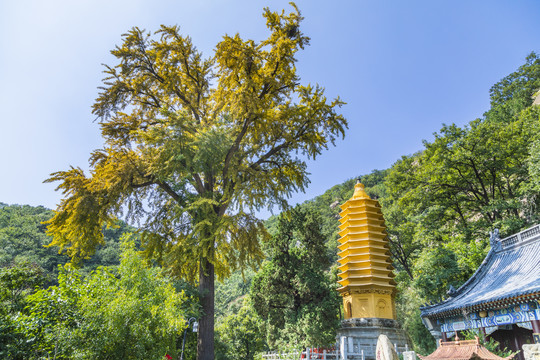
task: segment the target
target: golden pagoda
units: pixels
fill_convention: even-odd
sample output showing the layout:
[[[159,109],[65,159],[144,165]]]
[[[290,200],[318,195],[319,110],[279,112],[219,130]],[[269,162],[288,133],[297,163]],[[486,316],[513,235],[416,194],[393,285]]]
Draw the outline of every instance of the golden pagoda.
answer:
[[[337,280],[341,286],[338,290],[343,298],[345,313],[345,319],[356,318],[371,318],[396,319],[394,298],[395,298],[395,284],[393,270],[391,263],[389,247],[384,219],[378,201],[370,198],[364,190],[364,185],[359,182],[355,185],[353,197],[341,206],[340,219],[340,233],[338,258],[341,280]]]

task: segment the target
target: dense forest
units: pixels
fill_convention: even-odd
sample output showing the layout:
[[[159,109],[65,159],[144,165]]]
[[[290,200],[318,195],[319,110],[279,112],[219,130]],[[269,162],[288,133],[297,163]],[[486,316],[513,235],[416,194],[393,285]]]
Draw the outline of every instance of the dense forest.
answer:
[[[407,331],[416,350],[423,354],[433,349],[434,341],[421,322],[418,309],[423,303],[441,301],[450,285],[458,287],[474,272],[489,250],[489,231],[497,227],[503,237],[538,223],[540,196],[540,107],[533,104],[540,88],[540,58],[533,52],[520,68],[497,83],[490,90],[491,105],[481,118],[472,120],[466,126],[444,125],[417,153],[404,155],[389,168],[359,175],[369,195],[379,200],[385,217],[398,286],[397,308],[399,320]],[[0,204],[0,357],[17,359],[40,358],[74,359],[127,358],[163,358],[166,353],[178,357],[186,318],[199,316],[196,291],[188,284],[171,278],[156,262],[144,260],[138,256],[137,230],[120,221],[115,226],[104,228],[104,242],[91,257],[74,266],[54,247],[46,247],[51,241],[43,224],[54,212],[42,207]],[[216,359],[252,359],[261,351],[274,348],[331,345],[341,312],[340,301],[335,292],[339,205],[351,197],[355,179],[349,179],[313,199],[267,220],[265,224],[271,236],[262,243],[265,259],[259,266],[234,273],[216,286]],[[194,359],[195,337],[188,332],[185,359]],[[90,337],[96,341],[85,342]]]

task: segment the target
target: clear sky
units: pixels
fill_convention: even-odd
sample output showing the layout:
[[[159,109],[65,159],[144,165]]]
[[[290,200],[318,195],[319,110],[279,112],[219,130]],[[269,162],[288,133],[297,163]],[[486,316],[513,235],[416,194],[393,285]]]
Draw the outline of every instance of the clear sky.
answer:
[[[339,95],[348,104],[342,109],[350,125],[346,138],[309,165],[311,184],[305,194],[296,194],[291,203],[301,202],[321,194],[328,188],[349,178],[391,166],[400,156],[421,150],[423,139],[430,139],[443,123],[462,125],[482,115],[489,107],[489,87],[519,67],[531,51],[540,52],[540,1],[457,0],[447,1],[381,0],[327,1],[307,0],[296,2],[305,18],[302,31],[311,38],[311,46],[299,54],[297,68],[303,82],[317,83],[325,87],[329,98]],[[0,0],[0,203],[39,205],[54,208],[61,198],[54,185],[41,183],[53,172],[79,166],[87,170],[89,153],[102,145],[99,129],[90,110],[102,78],[102,63],[115,64],[109,51],[121,42],[121,34],[133,26],[155,31],[161,24],[177,24],[208,57],[222,35],[240,33],[241,37],[262,40],[268,34],[261,14],[263,7],[292,10],[287,1],[226,0],[46,0]]]

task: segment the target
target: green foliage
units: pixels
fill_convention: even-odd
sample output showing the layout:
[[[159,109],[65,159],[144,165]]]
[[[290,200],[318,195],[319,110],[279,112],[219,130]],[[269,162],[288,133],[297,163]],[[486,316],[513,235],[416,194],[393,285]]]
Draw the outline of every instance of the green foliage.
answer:
[[[302,206],[305,210],[317,212],[320,216],[321,222],[321,232],[326,239],[327,255],[332,262],[337,260],[337,255],[336,251],[339,237],[338,232],[339,231],[338,226],[339,213],[341,210],[339,206],[351,197],[354,184],[354,179],[349,179],[343,183],[332,187],[323,194],[309,201],[306,201]]]
[[[432,142],[425,141],[423,151],[401,159],[392,166],[384,183],[386,192],[381,200],[397,270],[408,273],[408,280],[399,274],[396,278],[411,284],[412,289],[407,289],[398,281],[402,290],[398,303],[401,318],[418,351],[429,352],[423,342],[426,337],[417,321],[418,311],[408,305],[441,300],[450,285],[459,286],[475,271],[489,250],[488,233],[492,228],[499,228],[503,237],[538,223],[539,188],[535,170],[538,162],[535,150],[539,135],[539,107],[531,107],[532,96],[540,87],[540,60],[536,54],[531,54],[523,66],[493,86],[491,90],[491,109],[486,112],[483,118],[472,121],[466,126],[444,125]]]
[[[513,358],[520,351],[514,352],[506,348],[502,349],[500,347],[500,343],[494,339],[490,337],[489,338],[482,332],[477,329],[471,329],[463,332],[464,338],[466,340],[473,340],[478,338],[479,342],[492,353],[499,356],[503,358]]]
[[[253,277],[255,276],[255,271],[248,269],[242,273],[243,272],[238,271],[234,273],[228,278],[223,281],[216,284],[216,289],[215,300],[216,304],[215,315],[217,322],[230,315],[237,314],[241,309],[246,295],[249,291]]]
[[[18,360],[24,360],[27,352],[25,339],[23,335],[17,332],[14,320],[10,317],[0,312],[0,358]]]
[[[158,268],[148,266],[136,252],[132,240],[126,240],[123,246],[121,262],[115,273],[112,268],[101,267],[83,280],[78,272],[70,267],[62,268],[58,278],[58,285],[37,292],[27,298],[29,306],[16,320],[18,332],[24,334],[27,342],[31,344],[31,351],[24,358],[37,358],[41,356],[54,356],[58,359],[108,359],[112,358],[133,359],[162,359],[166,353],[177,356],[177,341],[186,326],[185,317],[186,312],[194,312],[184,294],[176,292],[171,280],[164,276]]]
[[[64,255],[59,255],[56,247],[44,247],[52,240],[45,234],[46,226],[42,223],[53,217],[53,212],[41,206],[37,207],[1,204],[0,209],[0,337],[0,357],[14,359],[26,359],[37,340],[36,336],[26,337],[25,331],[20,332],[20,325],[16,321],[25,312],[24,308],[28,305],[28,295],[36,291],[37,287],[44,287],[57,283],[59,265],[64,265],[69,259]],[[93,258],[82,263],[83,267],[80,271],[84,274],[88,274],[99,265],[119,265],[120,249],[119,240],[122,233],[130,229],[124,222],[118,222],[115,227],[105,230],[105,245],[98,248]],[[38,322],[35,326],[41,326]]]
[[[87,274],[101,266],[112,267],[119,265],[122,251],[122,243],[121,238],[126,233],[132,233],[136,232],[136,228],[133,227],[118,219],[113,226],[103,228],[104,239],[105,245],[99,245],[95,250],[94,254],[88,259],[82,261],[80,270],[86,275]],[[138,250],[140,247],[140,241],[138,237],[134,237],[135,246]]]
[[[298,207],[278,217],[278,233],[273,236],[268,249],[269,257],[253,280],[250,293],[255,311],[265,321],[267,341],[270,347],[278,346],[300,348],[308,346],[326,346],[334,342],[336,330],[339,324],[338,314],[340,303],[336,287],[336,278],[327,272],[330,263],[326,254],[325,239],[321,232],[319,216],[310,211],[305,211]]]
[[[492,87],[492,108],[486,112],[483,119],[476,119],[463,128],[453,125],[444,125],[432,142],[424,141],[424,151],[410,156],[405,156],[392,166],[384,183],[386,193],[381,200],[395,259],[398,264],[397,268],[407,271],[411,278],[413,265],[423,247],[444,246],[456,253],[458,263],[466,278],[476,269],[487,252],[487,232],[498,227],[503,235],[508,235],[538,222],[537,206],[538,202],[537,191],[530,181],[534,176],[535,153],[530,150],[538,136],[538,108],[530,108],[531,96],[540,85],[540,62],[534,53],[521,68]]]
[[[221,351],[218,351],[216,359],[240,359],[253,360],[257,352],[263,351],[265,347],[264,332],[262,320],[258,317],[249,301],[245,298],[242,305],[237,313],[228,316],[217,326],[218,337],[220,345]]]
[[[533,52],[527,56],[526,61],[518,70],[507,76],[497,83],[490,89],[491,107],[489,112],[489,116],[495,119],[505,122],[514,118],[524,109],[530,106],[533,101],[532,95],[536,93],[540,88],[540,59],[537,54]]]
[[[431,354],[436,348],[436,343],[432,336],[423,323],[420,314],[420,307],[425,301],[419,293],[419,289],[415,287],[411,286],[410,279],[403,271],[396,278],[398,285],[398,295],[396,301],[397,319],[406,331],[416,352],[426,355]]]
[[[397,305],[398,313],[418,352],[430,353],[426,339],[431,339],[421,324],[417,307],[428,301],[440,301],[450,285],[460,286],[477,268],[489,250],[488,233],[492,228],[499,228],[502,236],[509,235],[538,222],[538,189],[535,182],[535,168],[538,162],[534,149],[539,138],[539,107],[530,107],[533,95],[540,87],[540,61],[536,54],[531,54],[523,66],[493,86],[491,90],[491,107],[482,118],[471,121],[466,127],[445,124],[432,142],[424,141],[424,151],[403,157],[390,168],[384,182],[385,191],[380,199],[387,226],[400,292]]]
[[[21,312],[27,304],[27,296],[33,293],[37,287],[43,284],[46,280],[44,270],[37,265],[26,262],[18,262],[6,267],[0,268],[0,358],[12,359],[16,360],[21,359],[25,359],[29,348],[29,343],[22,333],[18,330],[17,319]]]
[[[15,263],[32,263],[44,269],[47,284],[57,281],[58,265],[63,265],[69,260],[67,256],[58,254],[58,247],[44,247],[52,241],[46,234],[46,227],[43,223],[51,218],[54,213],[50,210],[40,206],[34,207],[27,205],[10,205],[4,204],[0,209],[0,267],[5,267]],[[120,250],[120,238],[123,233],[135,230],[122,221],[117,221],[114,226],[104,230],[104,245],[98,247],[92,258],[81,262],[81,271],[86,274],[100,266],[111,266],[119,264]]]
[[[58,276],[58,285],[49,288],[40,290],[27,298],[29,304],[23,313],[16,318],[17,333],[23,334],[29,346],[27,358],[39,358],[45,355],[52,355],[61,359],[68,359],[70,354],[79,346],[81,346],[81,340],[76,338],[77,325],[83,321],[78,305],[82,284],[80,276],[75,270],[67,270],[61,267]]]
[[[0,266],[6,266],[14,262],[25,261],[37,264],[51,274],[55,272],[58,264],[63,264],[67,261],[66,257],[58,254],[56,249],[43,247],[51,241],[45,234],[46,226],[41,223],[48,220],[53,216],[53,212],[41,206],[35,207],[24,205],[5,205],[0,208]]]
[[[0,312],[5,312],[20,311],[24,308],[25,302],[25,296],[34,291],[36,287],[42,286],[46,281],[46,276],[44,270],[36,264],[25,262],[19,262],[6,267],[0,268]]]
[[[531,126],[534,136],[529,148],[530,155],[527,161],[527,166],[530,177],[530,182],[523,184],[522,190],[531,200],[526,205],[526,214],[538,222],[537,200],[536,198],[538,193],[540,193],[540,133],[539,129],[540,123],[540,106],[536,106],[527,109],[520,113],[520,119],[526,119]]]
[[[451,251],[442,247],[425,249],[416,261],[414,271],[414,279],[412,284],[418,291],[421,298],[431,301],[437,302],[446,296],[446,292],[450,286],[459,286],[465,279],[459,276],[461,274],[455,254]]]

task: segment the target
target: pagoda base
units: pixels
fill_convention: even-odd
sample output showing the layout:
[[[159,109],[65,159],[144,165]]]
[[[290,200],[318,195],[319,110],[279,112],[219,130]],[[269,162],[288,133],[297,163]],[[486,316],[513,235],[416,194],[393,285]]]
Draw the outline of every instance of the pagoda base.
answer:
[[[407,335],[396,320],[380,318],[349,318],[341,321],[341,327],[338,331],[338,343],[346,348],[341,352],[346,351],[350,358],[356,358],[361,359],[362,349],[365,360],[374,360],[376,357],[376,347],[379,335],[384,334],[389,338],[397,352],[400,354],[411,349],[411,346]]]

